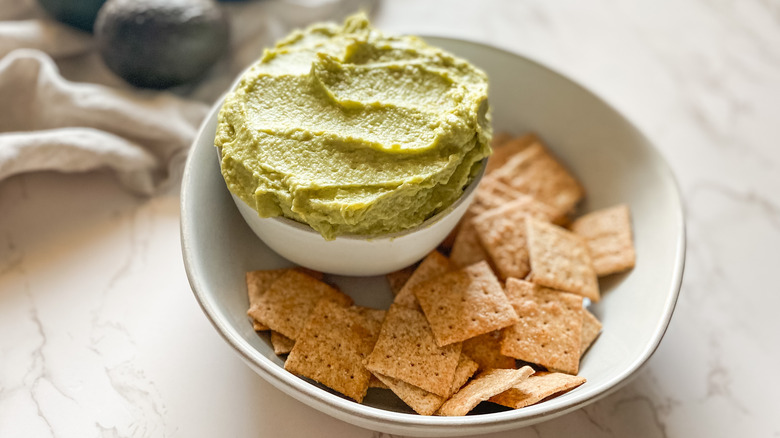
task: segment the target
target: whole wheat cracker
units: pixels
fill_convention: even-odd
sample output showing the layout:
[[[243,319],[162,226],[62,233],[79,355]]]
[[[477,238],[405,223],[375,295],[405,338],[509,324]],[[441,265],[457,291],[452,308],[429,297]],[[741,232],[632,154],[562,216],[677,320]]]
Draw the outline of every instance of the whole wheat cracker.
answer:
[[[520,322],[503,330],[501,349],[502,354],[535,364],[573,374],[578,373],[582,335],[583,319],[582,296],[553,290],[522,280],[511,278],[506,282],[506,295],[519,316]]]
[[[369,378],[368,388],[385,389],[390,389],[386,384],[379,379],[376,375],[372,373],[370,379]]]
[[[451,394],[459,390],[477,370],[478,364],[466,356],[461,354],[458,364],[455,371],[449,395],[443,397],[426,391],[420,388],[394,378],[380,374],[376,375],[379,380],[383,382],[390,389],[403,401],[416,412],[421,415],[433,415]]]
[[[247,311],[248,315],[258,303],[262,295],[269,286],[286,272],[291,269],[294,269],[300,272],[308,275],[319,280],[323,279],[323,274],[319,272],[300,267],[286,268],[267,270],[258,270],[246,272],[245,277],[249,302],[249,310]],[[270,328],[254,319],[252,319],[254,331],[263,331],[270,330]]]
[[[484,260],[488,260],[488,255],[479,240],[474,225],[473,220],[469,219],[465,219],[461,224],[450,254],[450,260],[453,266],[457,268],[461,268]]]
[[[461,353],[461,343],[456,343],[441,347],[437,345],[427,320],[421,311],[401,305],[392,304],[381,326],[380,333],[374,348],[366,360],[366,368],[375,374],[380,374],[395,378],[441,396],[447,396]]]
[[[515,409],[517,409],[535,404],[552,396],[566,392],[581,385],[586,382],[585,378],[562,373],[539,372],[532,375],[523,381],[504,392],[490,398],[489,401],[495,403]]]
[[[556,160],[540,142],[535,142],[511,158],[503,165],[491,174],[495,179],[523,193],[530,195],[554,208],[556,212],[556,217],[565,215],[572,210],[584,195],[584,189],[574,177],[561,163]]]
[[[295,341],[285,336],[280,333],[275,331],[271,331],[270,340],[276,355],[281,355],[288,354],[292,349],[295,343]]]
[[[284,365],[285,369],[295,374],[310,378],[355,400],[361,402],[367,391],[371,375],[363,364],[366,357],[372,350],[380,329],[381,321],[362,309],[355,307],[346,307],[341,303],[326,298],[319,301],[299,335]]]
[[[528,242],[528,248],[531,270],[528,279],[535,283],[548,287],[585,296],[595,303],[600,299],[598,280],[592,265],[588,249],[581,237],[561,227],[530,218],[526,220]]]
[[[584,355],[592,343],[593,343],[600,333],[602,326],[601,322],[586,308],[583,308],[583,324],[581,341],[580,356]]]
[[[247,288],[249,303],[249,307],[247,314],[251,316],[251,313],[258,304],[262,295],[268,287],[282,275],[290,269],[284,268],[283,269],[265,270],[259,270],[246,272],[245,277]],[[253,327],[255,331],[264,331],[271,329],[253,318]]]
[[[530,366],[526,366],[520,369],[494,369],[483,372],[462,388],[443,404],[437,413],[438,415],[447,416],[464,416],[481,402],[487,400],[493,396],[501,393],[527,379],[534,371]]]
[[[492,143],[493,152],[488,161],[485,172],[488,175],[505,164],[508,160],[534,143],[539,141],[538,137],[532,133],[528,133],[521,136],[508,138],[500,137]]]
[[[450,271],[453,267],[449,259],[437,251],[435,249],[425,257],[396,295],[394,299],[394,304],[402,305],[407,307],[419,309],[419,305],[411,289],[414,285],[436,277]]]
[[[387,281],[394,296],[398,294],[417,268],[417,265],[411,265],[402,269],[386,274]]]
[[[529,258],[527,246],[525,218],[529,216],[545,221],[552,221],[555,212],[548,206],[527,195],[519,195],[519,197],[499,207],[489,210],[473,219],[473,225],[482,247],[485,249],[502,280],[510,277],[523,278],[530,272]]]
[[[261,296],[258,305],[250,310],[250,316],[274,330],[291,339],[296,340],[298,333],[303,327],[308,319],[310,313],[320,299],[326,298],[340,302],[345,305],[350,305],[353,301],[350,297],[332,287],[327,284],[295,270],[289,270],[276,280]]]
[[[636,256],[633,241],[629,206],[623,204],[589,213],[577,219],[571,224],[571,228],[574,233],[584,238],[590,252],[595,272],[599,276],[604,276],[624,271],[634,267]]]
[[[492,332],[486,333],[464,341],[463,340],[462,349],[463,354],[467,355],[478,364],[479,370],[483,371],[496,368],[516,368],[516,359],[500,354],[500,345],[502,337],[502,333],[499,329]]]
[[[491,209],[496,208],[514,199],[518,196],[524,194],[495,179],[485,175],[480,183],[475,193],[474,199],[468,210],[468,217],[473,217]]]
[[[487,262],[483,261],[412,286],[412,290],[424,312],[439,346],[457,343],[473,337],[509,326],[517,322],[518,317],[503,291],[502,287]]]

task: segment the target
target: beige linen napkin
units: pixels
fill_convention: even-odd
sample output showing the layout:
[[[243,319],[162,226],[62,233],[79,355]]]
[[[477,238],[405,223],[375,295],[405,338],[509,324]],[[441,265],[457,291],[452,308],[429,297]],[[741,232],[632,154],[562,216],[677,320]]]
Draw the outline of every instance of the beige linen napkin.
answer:
[[[51,58],[37,50],[18,49],[0,60],[0,100],[2,107],[0,121],[0,179],[18,173],[38,170],[81,171],[104,167],[108,167],[116,171],[121,181],[129,188],[140,193],[151,194],[167,174],[167,164],[177,161],[176,156],[184,153],[194,138],[197,128],[207,111],[207,104],[184,100],[167,93],[148,94],[137,90],[122,90],[94,84],[69,82],[61,77]]]
[[[174,89],[174,93],[142,90],[129,87],[105,68],[96,52],[93,36],[54,21],[40,8],[35,0],[0,0],[0,182],[11,175],[40,170],[72,172],[104,168],[112,169],[126,187],[138,193],[151,194],[165,186],[165,182],[178,183],[178,170],[210,105],[228,88],[238,73],[261,55],[263,48],[295,27],[301,27],[313,21],[338,20],[359,9],[371,10],[378,0],[266,0],[222,4],[231,21],[231,50],[201,81]]]

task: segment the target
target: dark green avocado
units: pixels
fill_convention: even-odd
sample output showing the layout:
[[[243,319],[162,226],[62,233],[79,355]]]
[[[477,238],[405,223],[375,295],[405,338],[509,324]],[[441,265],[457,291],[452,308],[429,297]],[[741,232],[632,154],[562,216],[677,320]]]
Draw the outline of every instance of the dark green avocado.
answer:
[[[161,89],[183,84],[201,76],[228,50],[229,36],[229,25],[226,17],[214,0],[108,0],[100,11],[95,24],[95,34],[99,50],[106,64],[111,70],[131,84],[141,87]]]
[[[38,0],[39,3],[52,17],[61,22],[92,33],[94,23],[99,10],[106,0]]]

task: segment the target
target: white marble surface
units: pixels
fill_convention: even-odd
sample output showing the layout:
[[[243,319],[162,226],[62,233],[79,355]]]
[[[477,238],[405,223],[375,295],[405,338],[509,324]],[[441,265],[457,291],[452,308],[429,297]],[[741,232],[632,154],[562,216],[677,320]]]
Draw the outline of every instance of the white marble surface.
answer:
[[[622,111],[660,147],[678,177],[687,208],[688,254],[684,283],[677,309],[661,346],[637,378],[617,392],[581,410],[534,427],[492,435],[496,437],[612,436],[661,437],[780,437],[780,378],[774,369],[780,361],[780,288],[776,279],[780,261],[780,55],[780,2],[768,0],[631,1],[464,1],[430,2],[392,0],[384,2],[374,22],[386,30],[465,37],[494,44],[532,57],[584,84]],[[218,336],[198,307],[189,288],[181,260],[178,229],[178,194],[171,193],[151,199],[137,198],[122,190],[109,173],[70,174],[41,173],[18,176],[0,183],[0,437],[178,437],[321,436],[370,438],[384,436],[334,420],[282,394],[254,374]]]

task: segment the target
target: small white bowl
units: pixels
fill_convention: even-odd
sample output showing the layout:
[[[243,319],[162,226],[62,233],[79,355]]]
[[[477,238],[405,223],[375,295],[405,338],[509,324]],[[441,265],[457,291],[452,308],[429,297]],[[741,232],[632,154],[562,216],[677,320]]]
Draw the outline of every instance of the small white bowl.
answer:
[[[246,271],[291,266],[288,262],[257,239],[237,210],[222,179],[213,146],[215,123],[213,117],[206,121],[191,152],[183,179],[181,213],[182,250],[187,274],[195,296],[215,328],[253,370],[279,390],[316,409],[357,426],[392,434],[414,436],[448,436],[482,434],[531,425],[575,410],[614,391],[644,365],[660,343],[674,310],[682,278],[685,249],[684,221],[679,192],[670,169],[653,145],[621,114],[587,90],[559,74],[526,58],[485,45],[446,38],[425,38],[428,42],[472,61],[488,73],[490,80],[490,100],[495,130],[519,134],[529,131],[537,132],[582,182],[587,192],[585,211],[627,202],[632,212],[637,263],[633,271],[601,279],[602,300],[589,307],[603,323],[603,332],[583,358],[579,371],[588,383],[558,397],[520,410],[507,410],[488,404],[480,407],[480,413],[461,417],[424,417],[415,414],[388,390],[371,389],[361,405],[283,370],[283,360],[275,355],[267,336],[256,334],[246,316],[248,305],[244,275]],[[359,304],[384,309],[393,299],[384,277],[328,277]],[[282,397],[281,393],[268,392],[264,397]]]
[[[332,240],[326,240],[317,232],[307,225],[283,217],[261,218],[256,211],[237,196],[231,193],[238,210],[251,229],[263,242],[280,255],[301,266],[326,273],[354,276],[369,276],[385,274],[413,264],[438,246],[453,229],[464,214],[475,195],[475,189],[484,174],[486,160],[484,160],[481,169],[456,202],[416,227],[396,233],[374,236],[345,235],[339,236]]]

